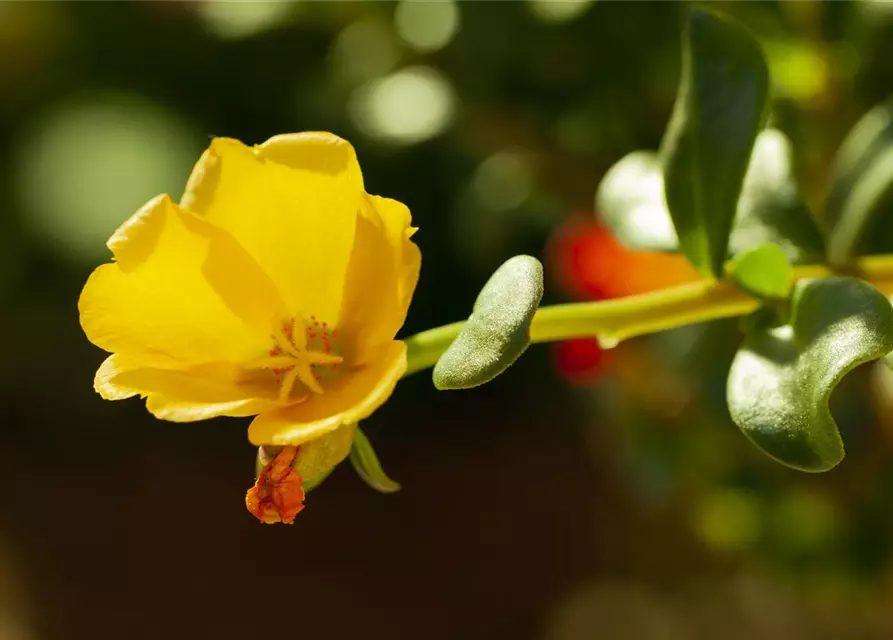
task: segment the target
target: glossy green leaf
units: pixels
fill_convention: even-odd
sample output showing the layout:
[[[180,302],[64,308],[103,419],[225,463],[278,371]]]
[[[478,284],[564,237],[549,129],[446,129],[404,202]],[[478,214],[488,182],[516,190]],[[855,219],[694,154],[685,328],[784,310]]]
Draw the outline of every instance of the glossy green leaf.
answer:
[[[318,486],[327,478],[337,465],[345,459],[351,450],[352,443],[358,430],[356,425],[345,425],[332,432],[300,445],[292,467],[302,477],[302,488],[306,493]],[[270,462],[281,449],[281,447],[264,447],[258,449],[256,464],[256,476]]]
[[[769,243],[777,244],[793,263],[822,262],[826,251],[824,237],[804,201],[794,175],[792,146],[786,135],[779,130],[770,128],[762,131],[757,137],[738,203],[734,226],[730,239],[730,253],[735,254]]]
[[[678,239],[664,199],[664,184],[661,165],[657,154],[649,151],[636,151],[629,154],[612,166],[603,178],[596,193],[595,206],[602,219],[622,243],[637,249],[665,251],[678,251]]]
[[[826,214],[832,227],[828,245],[829,260],[835,264],[843,264],[872,244],[867,232],[876,228],[877,219],[884,213],[893,213],[893,98],[868,112],[853,128],[842,144],[837,156],[832,187],[826,206]]]
[[[859,364],[882,357],[893,349],[893,308],[886,297],[866,282],[853,278],[833,278],[797,281],[792,295],[790,325],[764,326],[752,330],[734,359],[728,378],[727,399],[731,417],[749,439],[770,456],[787,465],[805,471],[816,472],[828,470],[840,462],[844,455],[843,443],[828,406],[829,397],[840,379]]]
[[[371,444],[361,429],[357,428],[355,437],[350,452],[350,460],[354,469],[364,482],[377,491],[385,493],[393,493],[400,490],[401,486],[387,476],[383,470]]]
[[[434,387],[442,390],[471,388],[488,382],[508,368],[526,350],[530,340],[529,334],[530,324],[538,308],[543,292],[543,272],[541,263],[533,257],[520,255],[511,258],[496,270],[479,294],[470,317],[457,337],[438,361],[433,372]]]
[[[765,118],[769,85],[767,65],[762,51],[754,36],[738,24],[704,9],[694,9],[690,15],[683,44],[682,78],[674,109],[662,146],[666,200],[679,240],[680,248],[698,270],[708,276],[721,277],[739,197],[755,140]]]
[[[782,131],[770,128],[762,131],[757,137],[739,200],[729,244],[729,253],[734,255],[771,242],[781,247],[793,264],[823,261],[825,240],[802,198],[794,176],[791,143]],[[638,151],[627,155],[611,168],[605,176],[596,195],[596,209],[617,238],[626,245],[636,249],[678,251],[678,242],[664,197],[663,180],[655,152]]]
[[[777,299],[786,298],[790,290],[793,276],[793,268],[784,252],[777,244],[765,244],[737,255],[729,262],[728,271],[730,276],[740,288],[754,296],[762,298]]]

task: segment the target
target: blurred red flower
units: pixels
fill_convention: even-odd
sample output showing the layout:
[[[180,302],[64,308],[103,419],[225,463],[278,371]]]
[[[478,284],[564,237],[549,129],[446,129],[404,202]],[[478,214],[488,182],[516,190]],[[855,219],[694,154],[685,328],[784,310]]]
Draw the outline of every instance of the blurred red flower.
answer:
[[[683,255],[631,249],[619,242],[608,229],[591,216],[576,215],[569,218],[552,236],[547,252],[547,260],[553,280],[562,292],[576,299],[596,300],[617,298],[645,293],[697,280],[701,278]],[[610,366],[611,359],[595,339],[585,338],[553,343],[550,347],[554,366],[565,379],[574,384],[588,384],[597,380]]]

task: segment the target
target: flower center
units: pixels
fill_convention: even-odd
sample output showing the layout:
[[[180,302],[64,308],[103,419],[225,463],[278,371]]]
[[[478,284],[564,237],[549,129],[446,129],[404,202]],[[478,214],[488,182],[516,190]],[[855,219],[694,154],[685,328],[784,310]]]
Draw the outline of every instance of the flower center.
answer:
[[[294,318],[276,326],[271,336],[274,343],[267,356],[259,359],[249,365],[249,369],[266,369],[274,374],[276,383],[280,385],[279,400],[284,403],[290,401],[295,386],[299,384],[314,393],[323,394],[322,381],[329,379],[338,374],[343,358],[333,352],[333,345],[338,336],[338,330],[330,330],[325,322],[319,321],[312,315],[307,322]]]

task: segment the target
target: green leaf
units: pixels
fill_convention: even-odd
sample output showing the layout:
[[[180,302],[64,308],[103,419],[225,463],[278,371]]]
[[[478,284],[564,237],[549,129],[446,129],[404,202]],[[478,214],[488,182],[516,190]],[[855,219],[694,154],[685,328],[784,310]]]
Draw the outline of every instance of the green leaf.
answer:
[[[733,361],[728,380],[727,399],[731,417],[747,437],[770,456],[787,465],[805,471],[816,472],[828,470],[840,462],[844,456],[843,444],[828,405],[830,395],[842,377],[859,364],[882,357],[893,349],[893,308],[886,297],[866,282],[853,278],[834,277],[820,280],[801,280],[795,285],[791,303],[791,321],[789,325],[760,327],[750,333]]]
[[[893,211],[893,98],[885,103],[874,107],[851,130],[838,151],[832,187],[826,206],[826,215],[832,226],[828,247],[829,260],[834,264],[843,265],[851,258],[872,245],[869,235],[884,236],[888,234],[868,234],[868,230],[877,230],[877,223],[882,213]]]
[[[664,199],[664,185],[661,164],[656,153],[648,151],[636,151],[627,155],[611,167],[602,180],[596,193],[595,206],[602,219],[622,243],[637,249],[665,251],[678,251],[678,239]]]
[[[824,256],[824,239],[802,198],[793,173],[792,150],[790,142],[782,131],[770,128],[762,131],[757,137],[738,203],[729,245],[730,254],[734,255],[770,242],[780,246],[792,263],[821,262]],[[678,242],[664,197],[663,182],[656,154],[646,151],[637,151],[626,156],[611,168],[603,179],[596,196],[596,209],[603,220],[621,242],[636,249],[678,251]]]
[[[794,175],[792,146],[786,135],[779,130],[770,128],[762,131],[757,137],[738,203],[734,226],[730,240],[730,252],[734,255],[770,242],[782,249],[792,263],[823,262],[825,253],[825,242],[821,232],[803,199]]]
[[[756,297],[774,299],[782,299],[787,297],[791,287],[793,275],[793,268],[784,252],[777,244],[766,244],[739,254],[728,264],[729,274],[738,286],[745,291]]]
[[[497,269],[482,289],[474,305],[473,312],[457,337],[438,361],[433,372],[434,386],[441,390],[471,388],[488,382],[504,371],[522,354],[529,344],[530,324],[538,308],[543,292],[543,272],[541,263],[533,257],[521,255],[510,259]]]
[[[350,460],[354,469],[364,482],[377,491],[385,493],[393,493],[400,490],[401,486],[387,476],[383,470],[371,444],[361,429],[357,428],[356,433],[350,453]]]
[[[666,200],[683,252],[700,272],[708,276],[721,277],[739,197],[755,140],[765,118],[769,85],[767,65],[758,42],[746,29],[707,10],[695,9],[690,15],[683,44],[682,78],[674,109],[662,146]]]

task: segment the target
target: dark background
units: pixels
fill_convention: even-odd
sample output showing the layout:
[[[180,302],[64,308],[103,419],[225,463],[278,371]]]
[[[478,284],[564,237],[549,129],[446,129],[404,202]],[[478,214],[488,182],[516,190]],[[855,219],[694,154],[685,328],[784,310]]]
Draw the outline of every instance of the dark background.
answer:
[[[436,393],[426,371],[401,382],[391,400],[363,425],[388,472],[405,487],[398,495],[376,495],[344,464],[313,494],[294,526],[262,526],[243,507],[244,491],[252,484],[255,451],[245,439],[246,419],[172,425],[152,418],[139,401],[103,402],[92,390],[92,375],[104,356],[80,331],[75,302],[88,273],[108,257],[103,241],[141,204],[161,191],[177,196],[210,135],[227,135],[252,144],[286,131],[330,130],[354,142],[369,191],[399,199],[413,209],[424,266],[404,334],[463,318],[491,270],[516,252],[538,255],[546,264],[548,301],[616,296],[673,284],[688,277],[681,261],[622,250],[596,222],[592,198],[603,171],[630,150],[657,147],[674,99],[685,2],[445,2],[441,3],[0,2],[0,601],[0,640],[135,638],[543,638],[548,639],[893,638],[893,373],[866,366],[845,379],[833,402],[850,453],[841,467],[819,477],[791,471],[765,458],[733,426],[724,407],[724,376],[740,337],[735,322],[719,322],[632,341],[604,354],[590,341],[532,347],[513,369],[485,387],[465,392]],[[858,116],[893,91],[893,4],[885,2],[726,2],[716,4],[758,33],[770,58],[776,99],[773,120],[793,139],[806,198],[818,211],[837,145]]]

